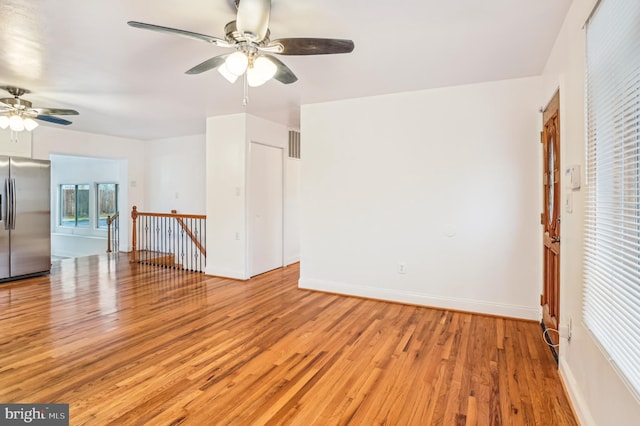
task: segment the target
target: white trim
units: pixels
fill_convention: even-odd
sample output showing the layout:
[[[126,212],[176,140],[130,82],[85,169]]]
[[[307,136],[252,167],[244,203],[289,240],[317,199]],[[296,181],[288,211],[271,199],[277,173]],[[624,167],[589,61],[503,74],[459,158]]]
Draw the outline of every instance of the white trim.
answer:
[[[285,259],[284,267],[295,263],[300,262],[300,256],[298,255],[294,256],[292,256]]]
[[[515,318],[538,321],[541,317],[540,310],[536,308],[495,303],[477,300],[436,296],[408,291],[386,289],[313,279],[307,279],[301,278],[298,283],[299,288],[368,298],[438,308]]]
[[[205,275],[214,276],[233,279],[246,280],[251,277],[246,276],[245,271],[223,268],[219,268],[214,266],[212,267],[207,267],[205,270]]]
[[[579,420],[580,424],[587,426],[595,426],[596,424],[592,416],[588,406],[581,393],[570,367],[565,358],[561,356],[559,363],[559,372],[565,386],[565,388],[573,405],[574,410]]]

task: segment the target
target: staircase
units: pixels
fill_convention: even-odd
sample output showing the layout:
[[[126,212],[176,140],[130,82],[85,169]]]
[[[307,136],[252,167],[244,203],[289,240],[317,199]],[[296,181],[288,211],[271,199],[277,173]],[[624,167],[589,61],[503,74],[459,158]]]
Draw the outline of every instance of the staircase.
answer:
[[[134,205],[131,215],[133,220],[132,239],[132,251],[131,262],[169,268],[203,272],[206,264],[206,215],[179,214],[174,210],[170,213],[157,213],[139,212]]]

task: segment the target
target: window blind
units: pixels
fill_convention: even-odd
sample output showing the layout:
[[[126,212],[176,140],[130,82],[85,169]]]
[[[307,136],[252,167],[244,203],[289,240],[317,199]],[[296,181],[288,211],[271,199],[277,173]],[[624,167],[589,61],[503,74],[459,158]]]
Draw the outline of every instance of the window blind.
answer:
[[[587,119],[587,191],[585,232],[583,317],[585,324],[598,341],[612,363],[636,395],[640,395],[640,77],[640,0],[602,0],[586,25],[587,49],[586,73]]]

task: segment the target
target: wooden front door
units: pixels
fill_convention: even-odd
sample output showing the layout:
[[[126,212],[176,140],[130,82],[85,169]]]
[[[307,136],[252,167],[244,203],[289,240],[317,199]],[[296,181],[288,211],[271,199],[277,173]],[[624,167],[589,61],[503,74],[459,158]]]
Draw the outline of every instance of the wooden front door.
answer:
[[[559,92],[556,93],[543,113],[543,129],[542,133],[543,159],[544,211],[542,215],[543,228],[544,260],[543,272],[544,286],[542,298],[543,320],[547,328],[558,330],[559,321],[560,271],[560,184],[561,180],[560,163]],[[558,333],[547,333],[554,345],[558,345]]]

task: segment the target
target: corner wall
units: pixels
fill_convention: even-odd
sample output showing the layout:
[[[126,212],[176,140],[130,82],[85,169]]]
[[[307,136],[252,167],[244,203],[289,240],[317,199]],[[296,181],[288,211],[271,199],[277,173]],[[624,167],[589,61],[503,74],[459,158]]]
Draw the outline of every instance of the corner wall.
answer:
[[[250,160],[249,150],[252,141],[286,149],[288,142],[288,130],[285,126],[247,114],[226,115],[207,118],[206,147],[206,203],[207,225],[207,274],[238,279],[248,279],[251,275],[250,255],[251,241],[248,212]],[[285,262],[298,259],[297,208],[298,169],[299,165],[284,161],[284,228],[283,249]]]
[[[247,276],[246,211],[247,207],[246,192],[246,114],[241,114],[230,115],[207,118],[206,137],[206,173],[207,257],[206,274],[246,280]]]
[[[583,289],[583,245],[585,202],[586,192],[584,188],[579,191],[568,191],[563,182],[561,186],[561,198],[564,204],[566,197],[572,197],[573,210],[570,214],[563,207],[562,218],[560,320],[562,325],[568,326],[570,319],[572,323],[572,337],[570,343],[565,339],[560,340],[560,371],[581,423],[585,425],[636,425],[640,416],[640,403],[631,393],[582,321]],[[586,162],[585,109],[585,31],[583,26],[595,4],[596,0],[574,0],[546,65],[544,75],[543,103],[551,98],[556,89],[560,88],[561,171],[572,165],[580,165],[583,183]]]
[[[304,140],[301,173],[301,273],[299,287],[416,304],[538,320],[540,316],[541,265],[539,132],[541,125],[538,111],[541,78],[528,78],[302,106],[301,130]]]

